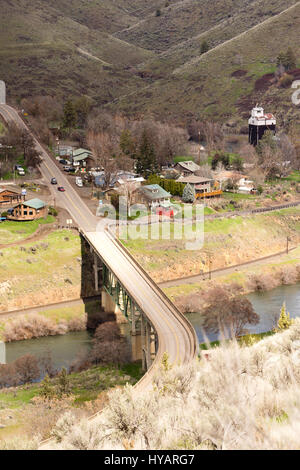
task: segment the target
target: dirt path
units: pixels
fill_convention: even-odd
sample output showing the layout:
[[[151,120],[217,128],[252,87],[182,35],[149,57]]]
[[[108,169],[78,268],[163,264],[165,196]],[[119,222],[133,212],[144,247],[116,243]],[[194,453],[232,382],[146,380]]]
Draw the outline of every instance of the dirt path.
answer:
[[[245,271],[248,267],[252,267],[264,265],[268,261],[270,262],[275,261],[279,261],[287,255],[286,250],[282,252],[255,260],[221,269],[211,271],[211,279],[214,279],[218,277],[236,272],[240,272]],[[161,288],[165,288],[178,286],[184,284],[193,284],[205,280],[209,279],[209,273],[207,272],[205,273],[181,278],[163,282],[158,284]],[[290,253],[299,247],[295,247],[291,249],[290,248],[289,253]],[[300,255],[299,258],[300,261]]]
[[[8,248],[8,247],[21,245],[32,241],[39,241],[44,238],[49,234],[57,229],[57,224],[55,223],[51,223],[53,224],[41,225],[40,225],[36,231],[33,234],[26,238],[7,244],[0,244],[0,249]]]
[[[80,298],[63,301],[46,305],[31,307],[19,310],[15,310],[4,312],[0,312],[0,319],[2,320],[6,318],[27,314],[38,313],[42,311],[46,311],[55,308],[62,308],[85,304],[83,303],[90,302],[94,300],[100,300],[100,296],[95,296],[93,297],[89,297],[84,299]]]

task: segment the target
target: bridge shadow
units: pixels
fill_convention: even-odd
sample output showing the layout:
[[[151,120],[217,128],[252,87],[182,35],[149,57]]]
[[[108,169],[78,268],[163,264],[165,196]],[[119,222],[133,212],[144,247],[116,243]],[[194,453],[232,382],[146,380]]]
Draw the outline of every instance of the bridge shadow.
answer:
[[[105,312],[101,305],[101,293],[95,289],[94,268],[94,261],[93,254],[91,253],[89,245],[82,235],[80,235],[81,245],[81,297],[84,303],[87,316],[87,329],[96,329],[96,327],[102,323],[110,321],[116,321],[116,315],[113,313],[109,313]]]
[[[130,332],[130,325],[122,314],[116,314],[113,312],[106,312],[102,306],[101,299],[102,275],[99,271],[98,280],[99,291],[95,287],[94,256],[86,239],[80,234],[81,246],[81,297],[84,303],[87,316],[87,329],[94,330],[100,325],[107,322],[113,322],[117,325],[121,337],[126,337],[126,341],[131,351],[131,360],[134,362],[141,361],[141,340],[140,335],[132,336]]]

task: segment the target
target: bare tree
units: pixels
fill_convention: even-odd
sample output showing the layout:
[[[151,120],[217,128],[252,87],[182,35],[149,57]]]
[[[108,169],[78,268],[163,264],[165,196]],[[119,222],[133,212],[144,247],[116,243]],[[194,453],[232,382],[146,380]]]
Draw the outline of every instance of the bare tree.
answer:
[[[233,295],[225,289],[219,286],[217,286],[210,291],[210,303],[208,307],[204,309],[203,314],[204,319],[203,326],[204,330],[210,331],[216,333],[220,332],[224,334],[231,331],[234,336],[239,336],[245,333],[245,327],[248,323],[252,325],[259,323],[259,317],[254,310],[250,301],[242,295]]]

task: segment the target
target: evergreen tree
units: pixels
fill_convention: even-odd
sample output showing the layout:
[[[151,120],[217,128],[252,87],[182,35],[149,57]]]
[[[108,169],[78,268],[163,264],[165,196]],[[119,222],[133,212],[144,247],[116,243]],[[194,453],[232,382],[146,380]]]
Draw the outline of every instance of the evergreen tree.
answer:
[[[68,395],[70,392],[70,385],[68,376],[67,371],[65,368],[62,368],[59,374],[58,379],[58,394],[60,397],[64,395]]]
[[[287,70],[291,70],[295,68],[296,68],[296,58],[294,53],[291,47],[289,47],[286,53],[285,64],[286,64],[286,68]]]
[[[185,189],[184,187],[182,198],[185,203],[193,203],[195,199],[195,190],[193,186],[188,183],[187,185],[186,183]]]
[[[69,129],[75,127],[77,122],[77,115],[75,107],[72,101],[70,100],[69,100],[65,103],[64,108],[63,127]]]
[[[131,132],[128,130],[123,130],[120,137],[120,142],[119,144],[121,149],[123,153],[133,159],[137,158],[136,157],[136,146],[133,138],[132,137]]]
[[[200,53],[203,54],[207,52],[208,52],[209,48],[209,45],[207,41],[205,39],[201,44]]]
[[[136,167],[137,172],[145,176],[156,173],[158,169],[157,159],[156,158],[154,146],[145,130],[142,135],[140,148],[139,150]]]
[[[294,53],[291,47],[289,47],[287,51],[285,53],[283,52],[280,53],[277,58],[277,65],[278,67],[282,66],[286,69],[284,70],[291,70],[295,68],[296,68],[296,58]]]
[[[285,301],[284,302],[281,309],[280,317],[278,321],[278,325],[277,326],[279,331],[281,331],[287,329],[292,325],[293,321],[294,320],[290,319],[290,315],[288,311],[287,313]]]
[[[41,387],[39,393],[39,395],[43,397],[44,399],[48,399],[49,400],[55,396],[55,393],[51,383],[51,381],[48,374],[47,374],[41,383]]]

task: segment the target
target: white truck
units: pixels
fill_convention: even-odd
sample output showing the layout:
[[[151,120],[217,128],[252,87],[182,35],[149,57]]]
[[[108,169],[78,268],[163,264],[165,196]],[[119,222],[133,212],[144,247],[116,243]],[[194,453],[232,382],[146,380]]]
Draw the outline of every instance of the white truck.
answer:
[[[79,187],[83,187],[83,182],[81,177],[76,177],[75,182],[75,184]]]

